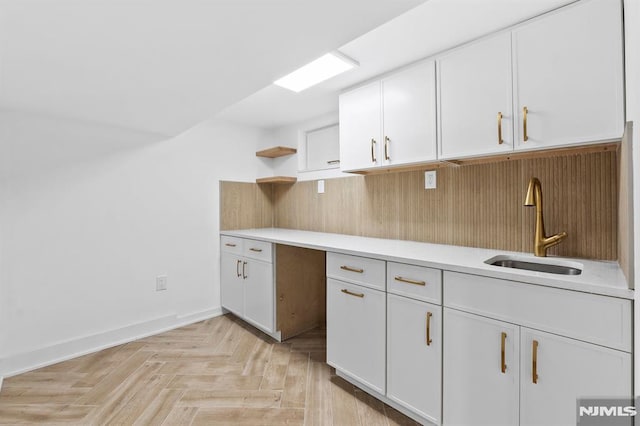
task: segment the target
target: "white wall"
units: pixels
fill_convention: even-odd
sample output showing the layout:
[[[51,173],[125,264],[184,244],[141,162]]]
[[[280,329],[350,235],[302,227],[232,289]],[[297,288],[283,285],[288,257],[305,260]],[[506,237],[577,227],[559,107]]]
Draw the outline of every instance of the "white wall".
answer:
[[[255,149],[263,138],[262,132],[213,121],[204,123],[173,139],[158,140],[158,136],[78,122],[0,110],[0,296],[0,376],[7,375],[192,320],[213,315],[219,311],[218,233],[219,229],[219,180],[250,180],[272,172],[255,159]],[[155,292],[155,278],[159,275],[168,275],[168,291]]]
[[[639,276],[640,268],[640,3],[636,0],[624,0],[625,14],[625,49],[626,71],[626,110],[627,120],[634,122],[633,137],[633,171],[634,177],[633,181],[634,191],[634,229],[635,277]],[[640,397],[640,294],[639,287],[636,283],[636,290],[634,315],[635,345],[634,351],[635,373],[635,395]]]
[[[315,118],[291,125],[280,127],[269,131],[265,140],[262,144],[263,148],[280,145],[298,148],[298,153],[295,155],[270,160],[273,167],[275,175],[296,176],[300,181],[354,176],[352,174],[342,173],[339,168],[323,170],[309,171],[303,171],[305,164],[306,149],[305,144],[305,134],[307,131],[338,123],[338,111],[327,114]]]

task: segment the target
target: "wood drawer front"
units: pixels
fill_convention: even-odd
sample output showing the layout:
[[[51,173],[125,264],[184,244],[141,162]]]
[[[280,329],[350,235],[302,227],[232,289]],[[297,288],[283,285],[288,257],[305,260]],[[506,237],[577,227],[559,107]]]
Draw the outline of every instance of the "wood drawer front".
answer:
[[[326,264],[327,266],[327,277],[333,278],[365,286],[385,291],[386,268],[385,261],[362,257],[328,252]]]
[[[227,236],[221,236],[220,240],[221,244],[221,251],[224,252],[237,254],[242,256],[243,239],[235,237]]]
[[[442,294],[441,290],[442,274],[442,270],[400,263],[387,262],[387,291],[392,293],[417,299],[437,304],[442,304]]]
[[[267,262],[272,263],[272,243],[256,240],[244,239],[243,254],[247,258],[259,260]]]
[[[631,301],[623,299],[578,292],[472,275],[445,271],[443,289],[445,306],[525,326],[536,329],[593,343],[628,352],[632,349],[631,329],[632,317]]]

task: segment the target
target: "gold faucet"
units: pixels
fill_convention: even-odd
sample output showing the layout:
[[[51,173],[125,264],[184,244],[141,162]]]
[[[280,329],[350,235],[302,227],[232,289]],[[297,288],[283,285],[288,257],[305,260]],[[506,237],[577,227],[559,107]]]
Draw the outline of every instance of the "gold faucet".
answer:
[[[546,252],[549,248],[558,244],[567,237],[567,233],[565,232],[546,237],[544,227],[543,212],[542,191],[540,182],[536,177],[532,177],[529,182],[524,205],[530,207],[536,205],[536,222],[534,242],[534,256],[546,257]]]

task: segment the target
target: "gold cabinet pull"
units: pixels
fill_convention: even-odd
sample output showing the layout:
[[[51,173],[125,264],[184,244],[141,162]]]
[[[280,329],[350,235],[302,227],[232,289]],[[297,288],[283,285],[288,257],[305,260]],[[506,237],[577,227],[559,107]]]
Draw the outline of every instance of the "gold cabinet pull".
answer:
[[[498,136],[498,143],[499,145],[503,144],[502,131],[502,120],[503,116],[501,112],[498,112],[497,116]]]
[[[239,270],[240,265],[242,262],[241,260],[237,260],[237,261],[236,269],[237,277],[241,277],[243,275],[240,272],[240,268]]]
[[[426,317],[426,342],[427,346],[430,346],[432,342],[432,340],[430,336],[430,326],[432,314],[431,312],[427,312]]]
[[[263,251],[262,249],[254,248],[250,248],[250,251],[258,252],[262,252]]]
[[[338,164],[340,163],[340,160],[329,160],[331,161],[327,161],[328,166],[329,165]]]
[[[375,162],[376,164],[377,160],[375,156],[375,147],[376,143],[375,139],[372,138],[371,141],[371,159],[374,164]]]
[[[527,128],[527,121],[528,109],[525,105],[523,108],[523,139],[525,143],[528,139]]]
[[[408,278],[405,278],[401,276],[396,276],[393,278],[397,281],[411,284],[415,285],[424,286],[426,285],[426,282],[424,281],[413,280]]]
[[[539,344],[537,340],[533,340],[532,343],[532,382],[536,385],[538,381],[537,366],[537,358],[538,346]]]
[[[384,146],[385,160],[390,160],[389,151],[389,144],[390,140],[389,137],[385,136],[385,144]]]
[[[246,279],[247,277],[245,269],[247,264],[246,260],[244,263],[243,261],[242,270],[242,275],[243,279]]]
[[[356,293],[352,292],[347,289],[342,289],[341,292],[342,292],[349,295],[361,298],[364,298],[365,295],[362,293]]]
[[[501,371],[503,374],[505,373],[507,368],[506,364],[505,355],[505,346],[507,335],[504,331],[501,334]]]
[[[343,265],[339,267],[341,268],[340,269],[352,272],[359,273],[363,273],[364,271],[364,269],[360,268],[356,268],[344,265]]]
[[[225,243],[225,246],[232,247],[236,247],[236,244],[230,243]]]

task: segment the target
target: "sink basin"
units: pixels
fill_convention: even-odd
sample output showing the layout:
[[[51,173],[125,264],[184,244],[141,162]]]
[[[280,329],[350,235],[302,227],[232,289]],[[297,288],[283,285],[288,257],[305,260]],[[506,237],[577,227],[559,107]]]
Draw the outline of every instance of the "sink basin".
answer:
[[[485,261],[486,264],[502,267],[548,273],[566,275],[580,275],[582,272],[582,265],[576,262],[566,262],[551,260],[540,260],[540,261],[529,258],[521,258],[513,256],[496,256]]]

